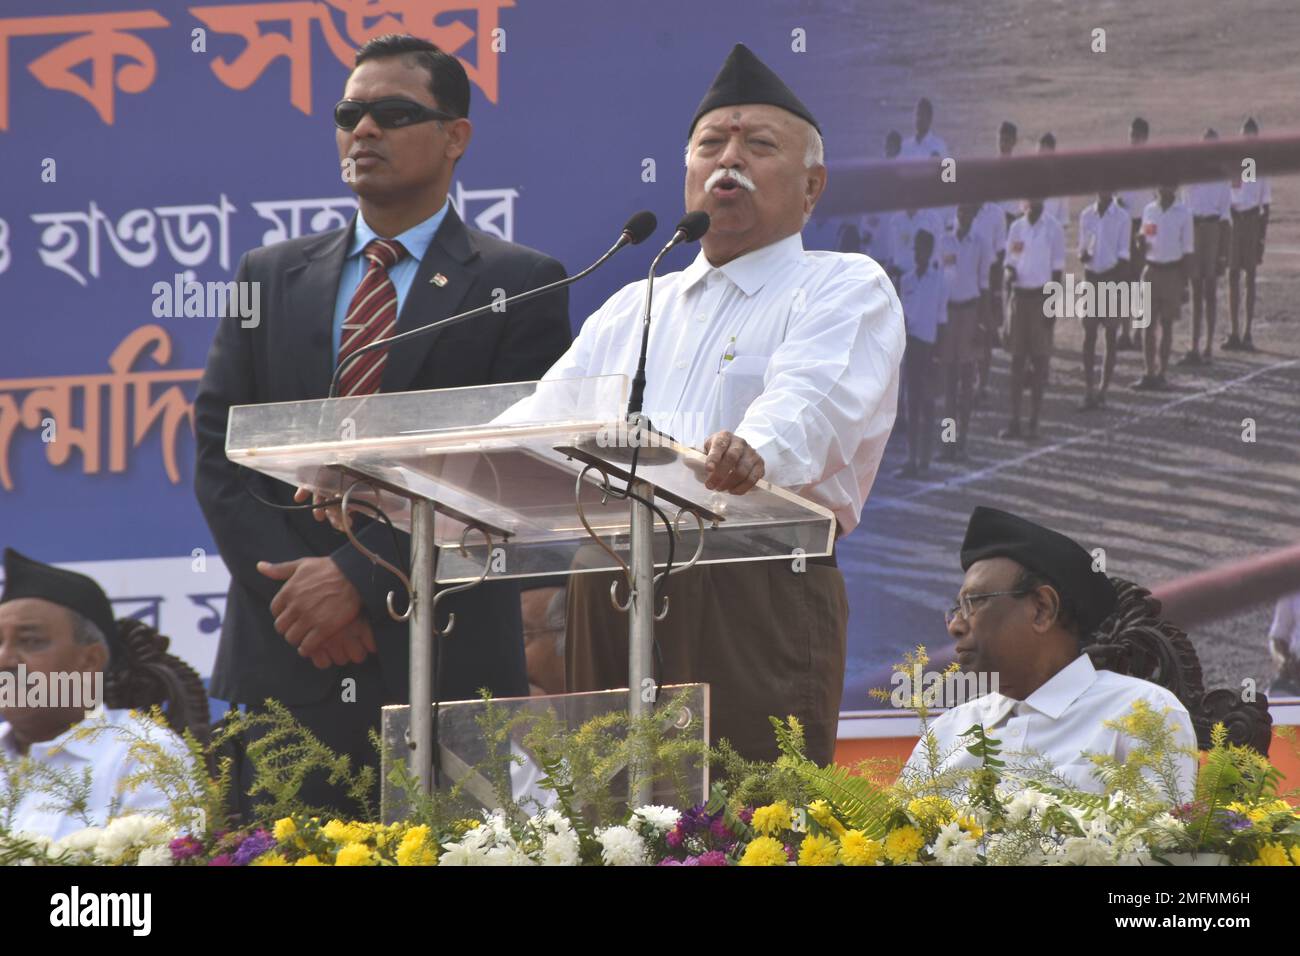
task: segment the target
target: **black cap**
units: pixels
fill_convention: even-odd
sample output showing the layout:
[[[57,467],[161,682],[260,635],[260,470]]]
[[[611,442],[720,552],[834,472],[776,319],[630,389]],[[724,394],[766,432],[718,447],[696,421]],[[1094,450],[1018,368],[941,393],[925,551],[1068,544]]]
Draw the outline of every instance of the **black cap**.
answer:
[[[820,133],[820,127],[808,109],[779,77],[743,44],[736,44],[697,109],[688,134],[689,138],[703,115],[720,107],[747,104],[766,104],[784,109],[807,121]]]
[[[1118,599],[1109,578],[1103,572],[1093,571],[1093,556],[1071,538],[1018,516],[996,509],[980,506],[972,512],[961,551],[961,565],[964,571],[977,561],[998,557],[1007,557],[1045,578],[1078,608],[1080,628],[1084,637],[1094,630],[1115,608]]]
[[[120,645],[111,604],[105,592],[92,578],[31,559],[10,548],[4,550],[5,581],[0,603],[23,598],[39,598],[70,609],[91,621],[102,631],[110,649],[110,656],[119,656]]]

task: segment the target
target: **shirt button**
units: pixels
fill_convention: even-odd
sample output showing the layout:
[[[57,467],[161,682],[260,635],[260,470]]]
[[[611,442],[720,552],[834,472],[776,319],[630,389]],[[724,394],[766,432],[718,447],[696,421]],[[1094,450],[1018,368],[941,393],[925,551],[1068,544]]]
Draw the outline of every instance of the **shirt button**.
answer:
[[[696,320],[701,323],[705,322],[707,319],[707,314],[701,313],[696,316]]]
[[[680,360],[676,363],[676,367],[680,370],[685,370],[687,367],[687,362],[684,360]]]

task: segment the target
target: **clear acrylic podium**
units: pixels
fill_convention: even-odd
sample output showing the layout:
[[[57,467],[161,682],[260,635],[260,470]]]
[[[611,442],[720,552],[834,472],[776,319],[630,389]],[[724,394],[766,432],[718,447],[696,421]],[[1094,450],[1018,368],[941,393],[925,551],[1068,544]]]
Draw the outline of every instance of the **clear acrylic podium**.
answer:
[[[428,788],[432,761],[432,642],[456,623],[435,631],[436,606],[446,595],[492,580],[616,570],[624,574],[611,588],[611,601],[630,615],[628,705],[634,717],[653,708],[653,623],[672,611],[653,597],[659,579],[697,564],[819,556],[831,553],[836,523],[830,510],[764,481],[744,496],[706,490],[703,453],[664,435],[626,424],[627,378],[610,376],[231,407],[225,448],[231,461],[280,480],[344,500],[346,516],[354,503],[381,508],[397,528],[411,532],[410,574],[370,552],[349,527],[345,530],[352,543],[399,578],[408,595],[389,594],[389,614],[410,624],[411,717],[407,743],[412,774]]]

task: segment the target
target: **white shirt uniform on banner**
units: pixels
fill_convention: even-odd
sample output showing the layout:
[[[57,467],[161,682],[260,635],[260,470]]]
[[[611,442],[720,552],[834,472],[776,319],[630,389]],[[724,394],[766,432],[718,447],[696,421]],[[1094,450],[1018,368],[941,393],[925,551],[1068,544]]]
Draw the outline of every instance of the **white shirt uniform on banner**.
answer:
[[[948,298],[942,273],[932,262],[924,274],[919,276],[914,269],[904,273],[900,282],[900,295],[908,335],[932,345],[936,342],[939,326],[947,322],[947,306]]]
[[[944,225],[942,219],[934,210],[925,209],[910,212],[906,211],[893,213],[889,218],[888,227],[889,242],[892,259],[891,264],[901,273],[913,269],[915,264],[915,235],[922,230],[926,230],[934,237],[936,245],[944,233]]]
[[[1008,233],[1008,244],[1005,264],[1016,269],[1015,288],[1042,290],[1044,285],[1053,279],[1052,272],[1064,270],[1065,261],[1065,239],[1063,229],[1057,221],[1044,213],[1032,225],[1027,214],[1016,220],[1011,226]]]
[[[1070,200],[1066,197],[1053,197],[1043,200],[1044,213],[1050,215],[1064,228],[1068,228],[1071,219],[1070,206]]]
[[[1158,202],[1152,202],[1145,209],[1142,220],[1142,234],[1144,238],[1147,262],[1161,264],[1176,262],[1194,252],[1194,231],[1191,213],[1186,206],[1176,201],[1167,209],[1163,209]]]
[[[143,768],[130,752],[133,737],[151,739],[180,757],[186,753],[183,741],[168,730],[139,717],[133,717],[129,710],[105,709],[102,717],[81,722],[51,741],[31,743],[26,757],[79,784],[85,771],[91,771],[91,786],[83,817],[43,805],[58,803],[50,794],[32,791],[21,799],[10,825],[10,831],[44,835],[52,839],[58,839],[89,826],[105,826],[111,812],[115,817],[144,812],[165,813],[169,806],[164,793],[147,783],[132,790],[118,792],[123,780]],[[11,724],[0,721],[0,756],[6,761],[21,761]],[[81,727],[105,726],[90,739],[78,739],[76,733]],[[0,800],[4,799],[4,777],[0,775]]]
[[[1278,600],[1269,634],[1269,639],[1281,641],[1288,647],[1293,657],[1300,658],[1300,593],[1283,596]]]
[[[1078,251],[1081,258],[1085,252],[1092,257],[1084,264],[1088,270],[1099,274],[1109,272],[1122,260],[1127,262],[1130,256],[1131,236],[1130,220],[1126,212],[1112,199],[1104,214],[1099,214],[1097,201],[1087,205],[1080,215],[1078,230]]]
[[[1002,757],[1009,769],[1044,766],[1076,788],[1099,793],[1105,788],[1096,775],[1088,753],[1108,755],[1123,761],[1139,743],[1103,723],[1129,715],[1133,701],[1145,700],[1157,714],[1168,709],[1165,720],[1175,726],[1175,744],[1196,749],[1195,733],[1188,711],[1172,692],[1147,681],[1095,668],[1087,654],[1081,654],[1021,702],[994,692],[947,710],[930,724],[941,760],[939,770],[980,767],[980,759],[969,753],[961,735],[977,723],[1001,742]],[[1176,757],[1181,800],[1191,800],[1197,763],[1192,756],[1182,755]],[[905,773],[928,773],[923,740],[910,756]]]
[[[1231,209],[1240,212],[1271,205],[1271,186],[1269,180],[1264,178],[1249,182],[1242,182],[1239,176],[1232,180],[1230,185],[1231,199]]]
[[[1147,205],[1154,201],[1159,200],[1155,190],[1147,188],[1133,190],[1121,191],[1117,196],[1127,212],[1130,220],[1140,220]]]
[[[899,156],[903,160],[913,160],[925,158],[937,158],[942,160],[950,157],[946,142],[931,130],[918,141],[914,133],[904,138]],[[936,241],[945,230],[950,231],[955,227],[956,206],[943,206],[925,210],[936,216],[940,223],[940,232],[935,234]],[[899,266],[900,270],[910,268],[910,260]]]
[[[764,460],[766,480],[809,497],[834,511],[845,534],[856,527],[894,421],[904,337],[901,305],[885,272],[864,255],[804,250],[799,233],[714,268],[701,251],[686,269],[656,279],[643,409],[657,428],[698,449],[709,435],[726,428],[747,441]],[[588,319],[570,348],[544,376],[544,380],[615,374],[634,375],[640,348],[645,280],[626,285]]]
[[[1211,216],[1224,220],[1231,220],[1231,210],[1232,190],[1228,182],[1193,183],[1184,188],[1181,199],[1191,213],[1194,219]]]
[[[977,223],[972,222],[971,228],[960,240],[955,232],[940,239],[940,257],[948,301],[952,303],[964,303],[978,298],[980,294],[988,289],[989,270],[993,260],[993,251],[987,235],[979,229]]]
[[[974,221],[973,228],[982,231],[989,243],[994,256],[1005,252],[1008,228],[1002,207],[998,203],[986,202],[981,207],[977,213]]]

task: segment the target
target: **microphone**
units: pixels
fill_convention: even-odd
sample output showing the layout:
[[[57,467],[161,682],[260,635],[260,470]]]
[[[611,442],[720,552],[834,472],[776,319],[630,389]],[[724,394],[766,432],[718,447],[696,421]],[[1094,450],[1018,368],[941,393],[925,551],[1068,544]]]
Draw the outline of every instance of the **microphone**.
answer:
[[[504,307],[564,288],[589,275],[625,246],[640,243],[650,236],[658,225],[654,213],[643,209],[628,219],[616,243],[587,268],[576,274],[546,285],[525,291],[509,297],[394,335],[379,339],[354,351],[335,368],[327,398],[336,398],[341,375],[349,365],[363,355],[376,349],[388,347],[402,341],[424,335],[492,311],[500,311]]]
[[[694,211],[686,214],[679,222],[672,238],[652,261],[648,274],[643,311],[643,332],[637,371],[633,380],[627,416],[629,424],[640,419],[646,382],[645,367],[647,357],[653,287],[657,267],[662,258],[678,244],[697,241],[709,230],[710,218],[705,211]]]

